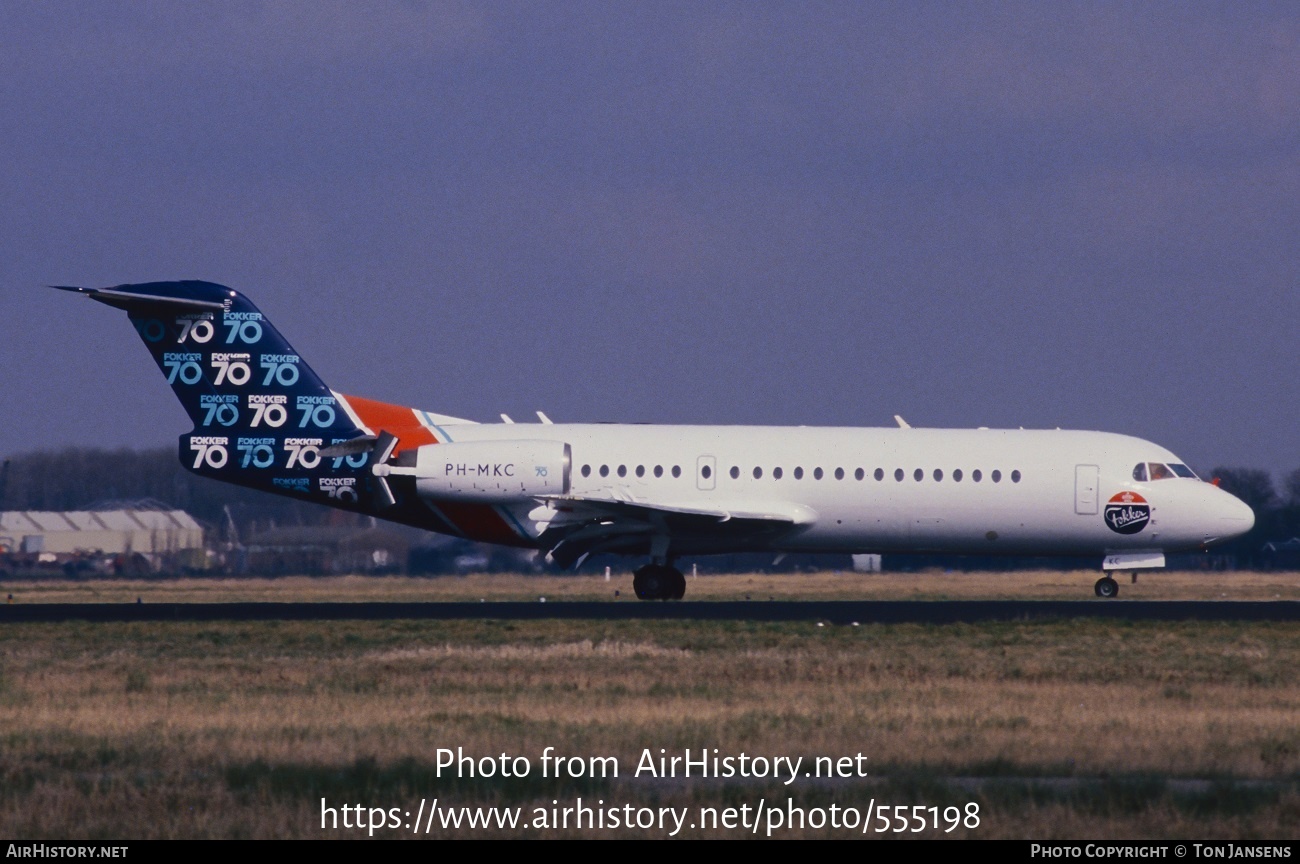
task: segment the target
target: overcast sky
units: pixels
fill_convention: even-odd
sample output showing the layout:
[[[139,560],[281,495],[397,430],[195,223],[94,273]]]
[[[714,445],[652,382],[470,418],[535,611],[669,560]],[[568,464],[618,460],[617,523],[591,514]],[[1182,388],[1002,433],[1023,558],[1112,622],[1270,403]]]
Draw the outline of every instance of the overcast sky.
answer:
[[[1055,426],[1124,432],[1160,442],[1203,472],[1220,463],[1288,472],[1300,466],[1300,7],[1293,3],[449,3],[1,2],[0,13],[0,281],[6,324],[0,343],[0,454],[61,445],[167,447],[190,425],[121,312],[40,286],[199,278],[246,292],[333,389],[484,421],[543,409],[556,421],[890,425],[896,412],[916,426]]]

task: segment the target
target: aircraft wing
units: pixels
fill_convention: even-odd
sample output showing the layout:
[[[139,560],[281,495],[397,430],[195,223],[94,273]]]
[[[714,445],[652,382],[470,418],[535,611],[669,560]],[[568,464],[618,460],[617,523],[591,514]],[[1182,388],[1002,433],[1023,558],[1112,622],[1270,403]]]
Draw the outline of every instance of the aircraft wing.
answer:
[[[817,520],[816,512],[803,505],[780,502],[752,502],[722,503],[708,508],[612,498],[559,495],[538,498],[543,506],[529,516],[548,523],[539,539],[551,559],[564,567],[575,566],[591,554],[652,550],[659,541],[669,549],[691,551],[710,549],[726,551],[734,547],[759,545],[803,528]]]

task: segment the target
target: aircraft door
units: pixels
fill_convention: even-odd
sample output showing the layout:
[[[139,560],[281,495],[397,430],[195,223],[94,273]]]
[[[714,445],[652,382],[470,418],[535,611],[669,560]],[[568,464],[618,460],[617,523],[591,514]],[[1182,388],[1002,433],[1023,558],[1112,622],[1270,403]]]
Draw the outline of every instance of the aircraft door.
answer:
[[[1075,512],[1079,515],[1096,515],[1098,511],[1098,489],[1099,465],[1076,465],[1075,494]]]
[[[710,491],[716,488],[716,460],[714,456],[707,455],[698,457],[697,462],[697,488],[704,491]]]

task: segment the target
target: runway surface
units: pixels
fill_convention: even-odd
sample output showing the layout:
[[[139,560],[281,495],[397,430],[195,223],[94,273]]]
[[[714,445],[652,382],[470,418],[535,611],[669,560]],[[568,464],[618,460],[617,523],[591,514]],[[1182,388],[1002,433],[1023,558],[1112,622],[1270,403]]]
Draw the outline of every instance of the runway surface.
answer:
[[[170,603],[13,604],[0,606],[0,623],[81,621],[98,622],[160,621],[387,620],[540,620],[551,619],[739,621],[781,622],[802,621],[838,624],[897,623],[926,623],[935,624],[1084,618],[1143,621],[1300,621],[1300,601],[1134,601],[1110,600],[1045,601],[916,601],[572,602],[436,602],[276,603],[272,602]]]

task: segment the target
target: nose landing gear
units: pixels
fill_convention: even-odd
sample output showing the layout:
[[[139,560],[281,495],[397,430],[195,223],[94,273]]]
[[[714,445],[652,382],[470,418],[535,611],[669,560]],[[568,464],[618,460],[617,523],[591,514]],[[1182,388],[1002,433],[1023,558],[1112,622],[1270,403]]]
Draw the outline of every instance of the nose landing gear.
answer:
[[[1097,597],[1102,598],[1115,598],[1118,594],[1118,583],[1112,578],[1107,576],[1097,580],[1094,586],[1094,590]]]
[[[674,567],[664,564],[650,563],[634,571],[633,585],[636,596],[643,600],[657,600],[680,599],[684,596],[686,585],[684,575]]]

